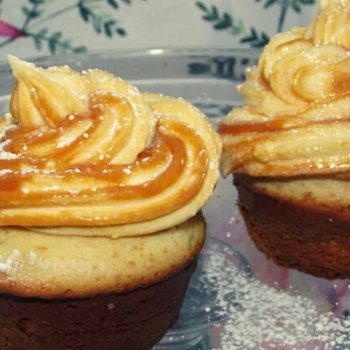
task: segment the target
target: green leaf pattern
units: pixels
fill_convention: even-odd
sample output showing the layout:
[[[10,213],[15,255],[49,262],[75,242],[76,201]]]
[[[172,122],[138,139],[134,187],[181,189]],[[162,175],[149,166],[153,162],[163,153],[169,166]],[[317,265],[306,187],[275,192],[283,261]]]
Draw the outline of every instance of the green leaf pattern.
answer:
[[[211,22],[213,29],[218,30],[231,30],[232,34],[237,35],[243,33],[245,30],[242,20],[235,18],[227,12],[220,12],[215,5],[207,6],[203,1],[196,1],[196,5],[203,13],[202,17],[206,22]]]
[[[316,3],[316,0],[256,0],[254,1],[264,3],[264,8],[266,9],[274,5],[278,6],[280,9],[280,14],[278,20],[277,31],[279,32],[283,31],[284,27],[285,21],[286,16],[289,10],[292,10],[297,13],[301,13],[302,11],[302,7],[305,5],[312,5]]]
[[[118,26],[118,22],[109,15],[107,14],[102,14],[97,11],[94,7],[90,5],[85,1],[81,0],[78,3],[79,14],[84,21],[91,24],[94,30],[98,34],[102,33],[106,36],[111,38],[115,34],[123,36],[127,34],[124,29]],[[117,9],[119,8],[118,2],[115,0],[107,0],[107,2],[112,8]]]
[[[248,29],[242,20],[233,14],[220,10],[216,5],[203,1],[196,1],[195,5],[202,13],[202,19],[212,25],[212,28],[217,31],[221,31],[225,30],[231,32],[232,35],[241,37],[239,41],[242,44],[247,44],[254,48],[259,48],[265,46],[270,39],[269,35],[264,31],[258,29],[252,26],[251,25]],[[277,22],[277,26],[276,31],[279,32],[283,31],[286,17],[288,11],[292,10],[297,13],[301,13],[303,6],[316,4],[316,0],[255,0],[255,2],[259,2],[263,4],[263,8],[267,9],[274,5],[279,6],[280,12]]]
[[[86,51],[87,47],[83,45],[76,45],[72,43],[72,40],[64,36],[63,30],[50,30],[48,23],[52,19],[66,15],[69,13],[75,12],[78,18],[87,25],[91,27],[96,35],[102,35],[108,38],[114,39],[114,38],[127,36],[127,31],[120,23],[117,12],[123,5],[130,6],[138,1],[148,1],[146,0],[78,0],[67,6],[62,3],[62,7],[54,12],[48,13],[47,9],[54,0],[26,0],[26,4],[20,7],[24,20],[22,26],[18,27],[14,25],[18,31],[21,31],[23,37],[27,39],[31,38],[36,49],[40,51],[45,48],[52,54],[67,52],[77,53]],[[8,38],[0,39],[0,49],[9,45],[18,39],[17,35]],[[106,9],[107,6],[108,13],[102,11]],[[47,25],[42,27],[43,22]],[[1,6],[2,0],[0,1]]]
[[[140,12],[145,20],[156,9],[156,5],[161,3],[163,7],[166,0],[19,0],[17,4],[18,12],[16,22],[8,23],[4,15],[3,23],[15,28],[14,35],[2,34],[0,31],[0,49],[8,46],[20,39],[32,44],[37,51],[44,51],[54,54],[65,52],[81,52],[86,51],[88,47],[79,43],[79,37],[71,35],[68,29],[64,27],[66,17],[72,20],[73,16],[78,29],[82,32],[82,36],[89,36],[94,41],[93,36],[102,37],[112,41],[128,40],[131,33],[135,36],[143,34],[142,29],[131,25],[127,30],[125,26],[125,18],[131,10],[146,2],[150,12]],[[217,43],[224,34],[228,37],[232,36],[232,47],[239,45],[245,47],[260,48],[267,44],[271,36],[278,32],[289,29],[286,25],[286,18],[292,15],[297,16],[303,15],[305,9],[316,4],[318,0],[240,0],[244,5],[230,6],[238,0],[187,0],[185,11],[192,10],[192,17],[202,22],[207,34],[217,38]],[[270,8],[276,15],[271,20],[268,28],[264,27],[261,21],[257,20],[253,22],[248,20],[244,17],[240,7],[245,5],[254,10],[257,16],[270,16]],[[166,2],[170,10],[158,15],[172,17],[171,5],[175,7],[175,0]],[[163,21],[159,26],[159,33],[163,33],[167,28],[167,22]],[[51,26],[51,21],[55,19],[60,21],[58,26]],[[158,24],[151,20],[147,25],[154,26]],[[0,0],[0,15],[4,1]],[[179,37],[179,46],[181,46],[181,38]],[[179,28],[183,23],[178,23]]]

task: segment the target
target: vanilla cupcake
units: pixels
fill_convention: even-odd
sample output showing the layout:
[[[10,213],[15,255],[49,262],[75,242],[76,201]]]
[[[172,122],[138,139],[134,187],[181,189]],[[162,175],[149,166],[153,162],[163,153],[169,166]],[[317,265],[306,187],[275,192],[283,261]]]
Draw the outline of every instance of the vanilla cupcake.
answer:
[[[350,213],[349,209],[350,199],[350,124],[349,120],[350,100],[350,0],[329,0],[321,2],[320,12],[308,28],[298,28],[276,36],[265,48],[260,58],[258,66],[248,69],[246,82],[238,88],[244,99],[246,106],[232,111],[219,125],[224,147],[222,166],[224,174],[233,173],[239,196],[239,204],[250,233],[258,248],[270,258],[282,265],[327,278],[350,278]]]
[[[217,136],[201,112],[183,100],[152,94],[143,94],[126,82],[104,71],[94,70],[78,73],[65,66],[42,69],[11,56],[9,60],[16,82],[12,95],[9,114],[1,121],[0,182],[0,343],[1,349],[151,349],[176,319],[198,255],[205,239],[205,224],[200,211],[211,195],[218,178],[218,168],[221,146]]]

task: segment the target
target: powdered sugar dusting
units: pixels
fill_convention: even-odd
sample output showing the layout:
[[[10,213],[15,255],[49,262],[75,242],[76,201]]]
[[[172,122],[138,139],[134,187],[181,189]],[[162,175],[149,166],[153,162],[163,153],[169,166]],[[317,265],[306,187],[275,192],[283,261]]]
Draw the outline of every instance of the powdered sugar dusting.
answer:
[[[19,157],[16,154],[0,150],[0,159],[3,160],[7,160],[16,159]]]
[[[0,176],[1,176],[12,173],[13,171],[10,169],[1,169],[0,172]]]
[[[0,159],[3,160],[7,160],[19,158],[16,154],[5,151],[4,148],[8,143],[8,142],[9,141],[5,140],[5,136],[6,132],[12,129],[18,127],[14,124],[10,124],[12,120],[12,116],[10,114],[6,114],[5,116],[5,120],[6,126],[2,128],[0,126]]]
[[[28,254],[28,258],[29,262],[30,265],[34,265],[38,258],[38,256],[34,251],[30,251]]]
[[[115,309],[115,305],[112,303],[111,303],[107,304],[108,311],[109,309],[110,311]]]
[[[210,269],[206,271],[207,282],[216,284],[218,293],[216,301],[219,305],[214,308],[221,309],[228,317],[221,335],[220,344],[216,350],[247,350],[288,349],[329,350],[341,345],[345,348],[350,348],[350,318],[339,319],[330,311],[328,304],[317,304],[313,298],[301,295],[291,289],[287,291],[282,291],[268,286],[254,278],[247,270],[236,264],[228,264],[227,256],[218,255],[214,256],[208,256]]]
[[[11,252],[11,253],[3,262],[0,256],[0,272],[4,273],[9,275],[14,272],[14,270],[18,267],[19,263],[18,258],[20,257],[20,253],[19,250],[16,249]]]

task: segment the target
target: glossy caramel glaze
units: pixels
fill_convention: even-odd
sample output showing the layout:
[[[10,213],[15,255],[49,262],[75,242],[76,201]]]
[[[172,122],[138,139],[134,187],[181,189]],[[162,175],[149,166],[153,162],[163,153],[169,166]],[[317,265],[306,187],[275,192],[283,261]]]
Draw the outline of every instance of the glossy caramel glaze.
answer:
[[[78,226],[107,226],[118,227],[118,236],[149,233],[162,230],[187,220],[199,211],[211,194],[218,177],[218,165],[221,147],[218,139],[205,117],[195,108],[183,100],[148,94],[143,95],[120,79],[100,71],[91,71],[80,74],[61,67],[45,70],[11,57],[11,63],[17,83],[11,101],[11,111],[16,125],[5,132],[0,155],[0,225],[41,226],[37,230],[66,235],[65,226],[75,226],[74,234],[90,235]],[[97,235],[110,235],[109,231],[102,228]],[[67,82],[68,91],[60,81]],[[59,111],[54,108],[60,101]],[[65,96],[70,96],[66,105]]]
[[[350,27],[348,19],[350,18],[350,0],[328,0],[321,2],[321,9],[314,21],[308,28],[298,28],[276,36],[265,48],[260,58],[258,66],[247,70],[247,81],[238,88],[244,99],[246,106],[232,111],[222,122],[219,130],[224,142],[223,171],[226,175],[231,172],[247,173],[252,176],[276,176],[321,175],[344,173],[348,172],[350,167],[350,112]]]

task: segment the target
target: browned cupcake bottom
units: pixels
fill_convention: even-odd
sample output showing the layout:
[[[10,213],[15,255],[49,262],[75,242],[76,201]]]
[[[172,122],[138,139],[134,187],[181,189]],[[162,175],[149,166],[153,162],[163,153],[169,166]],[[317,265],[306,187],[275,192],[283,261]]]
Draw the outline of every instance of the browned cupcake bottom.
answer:
[[[330,216],[316,207],[312,208],[306,208],[301,203],[284,201],[280,198],[275,198],[256,190],[247,176],[239,175],[234,177],[239,196],[239,207],[244,218],[250,235],[259,250],[263,252],[267,257],[282,266],[292,268],[324,278],[333,279],[350,277],[350,224],[345,218],[335,217],[333,212]]]
[[[195,268],[195,260],[189,266],[167,279],[148,287],[117,295],[110,294],[86,299],[56,300],[48,300],[23,298],[6,295],[0,295],[0,349],[27,350],[75,350],[79,349],[94,350],[147,350],[152,348],[161,338],[172,324],[176,321],[188,283]]]

